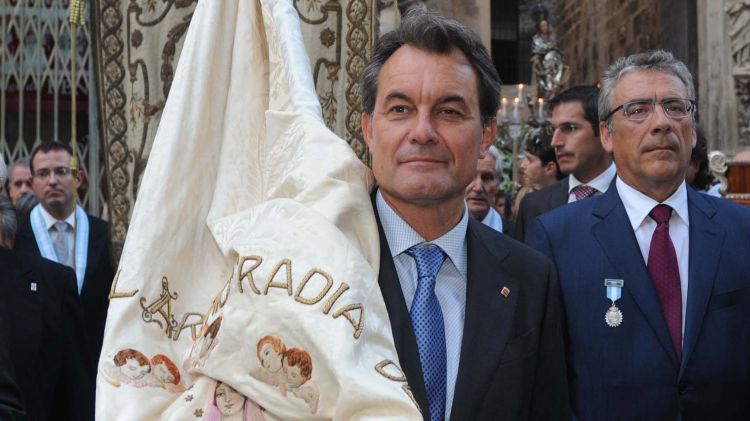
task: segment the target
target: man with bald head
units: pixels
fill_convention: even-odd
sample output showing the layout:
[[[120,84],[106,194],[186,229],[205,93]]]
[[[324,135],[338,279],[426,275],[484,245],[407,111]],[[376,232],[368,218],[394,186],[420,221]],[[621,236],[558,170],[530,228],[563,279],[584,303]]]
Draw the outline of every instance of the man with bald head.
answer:
[[[684,183],[695,138],[695,89],[688,68],[669,53],[661,50],[620,58],[604,73],[599,101],[600,132],[605,150],[613,154],[617,165],[617,179],[605,194],[564,206],[539,217],[527,237],[527,242],[552,258],[558,269],[563,294],[569,354],[569,375],[573,409],[576,420],[747,420],[750,416],[747,393],[750,388],[750,285],[746,264],[750,259],[750,210],[728,201],[695,192]]]

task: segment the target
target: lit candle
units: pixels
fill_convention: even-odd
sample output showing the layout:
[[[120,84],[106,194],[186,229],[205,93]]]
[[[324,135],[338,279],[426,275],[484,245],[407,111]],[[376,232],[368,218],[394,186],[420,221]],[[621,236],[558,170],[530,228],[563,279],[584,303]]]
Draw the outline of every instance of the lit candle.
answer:
[[[503,97],[501,101],[501,108],[500,113],[501,119],[507,119],[507,109],[508,99],[504,97]]]
[[[519,97],[515,97],[513,102],[512,109],[512,117],[511,115],[512,122],[516,123],[520,123],[521,121],[520,105],[520,101]]]
[[[523,99],[524,97],[523,92],[524,88],[524,84],[522,83],[518,85],[518,98],[519,98]]]
[[[538,108],[537,121],[541,123],[545,121],[544,98],[538,98]]]

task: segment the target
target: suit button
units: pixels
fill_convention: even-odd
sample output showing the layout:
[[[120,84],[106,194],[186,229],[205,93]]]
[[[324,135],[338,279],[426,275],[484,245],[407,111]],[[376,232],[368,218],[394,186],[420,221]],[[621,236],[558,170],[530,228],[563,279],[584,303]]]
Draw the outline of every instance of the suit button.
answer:
[[[681,396],[685,394],[687,389],[687,385],[683,382],[679,382],[678,385],[678,392]]]

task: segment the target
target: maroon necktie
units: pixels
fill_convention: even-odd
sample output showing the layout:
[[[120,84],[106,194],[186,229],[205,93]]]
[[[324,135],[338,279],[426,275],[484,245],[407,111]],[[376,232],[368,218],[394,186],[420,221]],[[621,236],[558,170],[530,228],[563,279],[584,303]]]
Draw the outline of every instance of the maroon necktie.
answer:
[[[663,311],[677,356],[678,360],[681,360],[682,351],[681,334],[682,310],[681,289],[679,269],[675,250],[669,234],[669,220],[673,209],[667,205],[659,204],[648,215],[657,222],[657,227],[652,236],[647,267]]]
[[[576,197],[576,201],[584,199],[592,196],[599,191],[598,190],[585,184],[581,184],[573,188],[572,191]]]

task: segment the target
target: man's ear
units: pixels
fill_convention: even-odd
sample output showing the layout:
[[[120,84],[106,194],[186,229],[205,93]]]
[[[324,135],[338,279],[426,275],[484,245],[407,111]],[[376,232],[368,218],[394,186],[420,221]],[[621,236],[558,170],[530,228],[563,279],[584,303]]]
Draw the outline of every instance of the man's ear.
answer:
[[[367,113],[363,112],[361,115],[360,122],[361,128],[365,142],[368,147],[368,149],[372,147],[371,143],[372,139],[372,124],[371,117]]]
[[[496,137],[497,127],[495,119],[493,117],[488,124],[483,127],[482,140],[480,147],[479,156],[479,160],[485,157],[489,148],[493,143]]]
[[[613,153],[613,145],[612,134],[609,130],[606,123],[607,122],[599,122],[600,135],[600,139],[603,149],[607,152],[611,154]]]
[[[557,171],[557,164],[553,161],[549,161],[544,167],[544,171],[545,175],[556,175]]]

